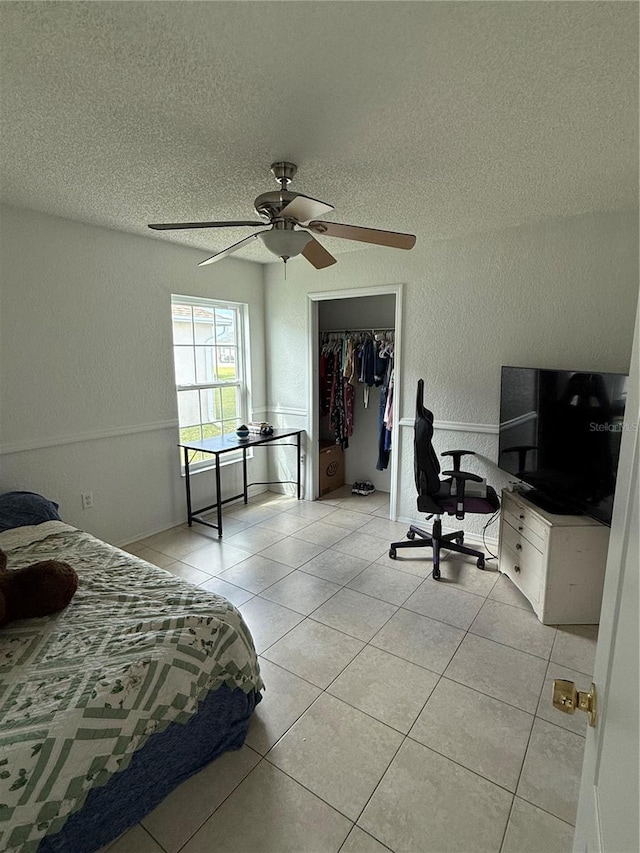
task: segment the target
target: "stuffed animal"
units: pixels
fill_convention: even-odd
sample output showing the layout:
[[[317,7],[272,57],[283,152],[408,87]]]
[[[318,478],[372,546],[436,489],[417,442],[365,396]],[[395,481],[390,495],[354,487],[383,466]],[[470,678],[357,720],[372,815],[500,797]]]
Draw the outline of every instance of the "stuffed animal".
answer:
[[[6,570],[7,559],[6,554],[0,549],[0,628],[13,620],[47,616],[67,607],[78,587],[78,576],[72,566],[65,562],[53,560],[45,560],[17,570]]]

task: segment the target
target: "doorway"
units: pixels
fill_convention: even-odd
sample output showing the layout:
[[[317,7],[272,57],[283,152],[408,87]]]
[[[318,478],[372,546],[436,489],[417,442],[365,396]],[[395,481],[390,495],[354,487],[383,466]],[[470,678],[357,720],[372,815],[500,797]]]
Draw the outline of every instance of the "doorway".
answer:
[[[320,497],[319,469],[319,453],[321,429],[319,368],[321,336],[323,331],[343,331],[392,329],[394,336],[394,391],[392,405],[393,424],[399,425],[401,386],[402,283],[375,287],[308,293],[308,315],[309,365],[311,374],[309,378],[309,441],[306,465],[306,498],[312,501]],[[390,519],[396,520],[399,466],[399,431],[397,427],[392,434],[388,469],[379,473],[380,488],[390,494]],[[366,439],[374,434],[379,405],[377,393],[371,393],[372,411],[368,413],[367,424],[362,425],[360,435]],[[375,468],[376,446],[372,443],[369,454]],[[358,462],[346,466],[348,475]],[[364,386],[359,386],[355,393],[362,394]],[[363,452],[361,447],[356,456]]]

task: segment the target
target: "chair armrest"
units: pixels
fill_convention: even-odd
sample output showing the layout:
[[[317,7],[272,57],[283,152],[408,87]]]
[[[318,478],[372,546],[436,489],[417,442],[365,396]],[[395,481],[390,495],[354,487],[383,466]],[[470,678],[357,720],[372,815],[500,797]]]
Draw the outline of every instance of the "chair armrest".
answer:
[[[460,481],[464,481],[483,482],[482,478],[474,474],[469,473],[458,470],[452,471],[444,471],[441,473],[445,476],[449,476],[455,479]]]
[[[461,521],[464,517],[465,485],[467,481],[478,482],[482,482],[482,478],[474,474],[457,470],[452,471],[443,471],[442,475],[452,477],[456,482],[456,518]]]
[[[460,468],[460,460],[462,456],[467,455],[475,455],[475,452],[466,450],[450,450],[442,453],[441,456],[452,456],[453,458],[454,468],[457,472]]]

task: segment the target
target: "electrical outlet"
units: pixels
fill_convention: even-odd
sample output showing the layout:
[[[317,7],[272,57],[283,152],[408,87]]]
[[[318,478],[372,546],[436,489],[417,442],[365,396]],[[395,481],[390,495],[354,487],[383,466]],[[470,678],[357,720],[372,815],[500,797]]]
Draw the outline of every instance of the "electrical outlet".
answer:
[[[85,510],[93,508],[93,496],[92,492],[81,493],[82,508]]]

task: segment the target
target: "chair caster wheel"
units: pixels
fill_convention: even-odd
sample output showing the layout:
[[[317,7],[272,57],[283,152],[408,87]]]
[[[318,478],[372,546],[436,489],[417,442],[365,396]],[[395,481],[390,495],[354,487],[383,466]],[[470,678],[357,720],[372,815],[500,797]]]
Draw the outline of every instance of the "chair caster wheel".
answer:
[[[414,540],[416,536],[415,532],[410,530],[411,531],[408,531],[406,535],[409,540]]]
[[[458,545],[462,545],[464,542],[464,535],[461,535],[457,537],[456,536],[455,541]]]
[[[478,558],[477,563],[477,567],[482,570],[486,569],[485,568],[485,559],[483,558]]]
[[[432,578],[435,580],[439,580],[441,576],[440,570],[438,569],[433,569],[432,574]]]
[[[389,557],[392,559],[396,559],[396,553],[397,555],[396,549],[390,549],[389,552]]]

